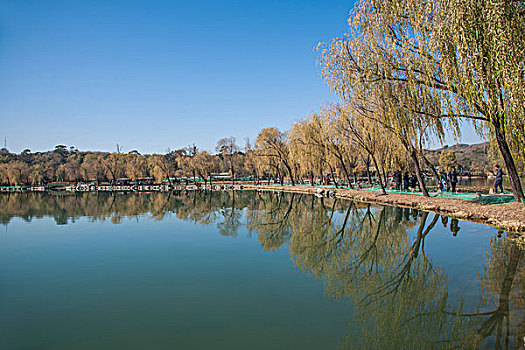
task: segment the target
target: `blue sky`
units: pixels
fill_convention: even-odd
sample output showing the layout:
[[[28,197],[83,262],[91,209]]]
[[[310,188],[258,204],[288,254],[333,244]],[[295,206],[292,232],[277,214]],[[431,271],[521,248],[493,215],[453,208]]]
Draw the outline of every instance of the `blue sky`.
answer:
[[[234,135],[242,146],[246,137],[253,140],[262,128],[272,126],[287,130],[292,123],[319,109],[323,103],[333,100],[331,93],[320,77],[313,48],[319,41],[327,41],[343,33],[354,1],[277,1],[273,0],[259,1],[74,1],[0,0],[0,138],[6,136],[9,150],[17,153],[28,147],[32,151],[52,149],[57,144],[72,145],[82,150],[114,151],[119,143],[125,152],[136,149],[144,153],[164,153],[167,148],[175,149],[195,143],[199,148],[213,150],[218,139]],[[472,132],[465,131],[464,141],[470,143],[480,141]]]

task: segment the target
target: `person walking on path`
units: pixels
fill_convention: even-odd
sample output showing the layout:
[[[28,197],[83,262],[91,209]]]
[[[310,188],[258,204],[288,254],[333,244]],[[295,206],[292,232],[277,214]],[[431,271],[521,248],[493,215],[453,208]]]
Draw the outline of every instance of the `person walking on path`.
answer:
[[[500,189],[502,194],[503,192],[502,182],[503,180],[503,172],[498,164],[497,166],[496,164],[496,170],[494,188],[494,192],[497,193],[498,193],[498,186]]]
[[[458,180],[458,174],[455,168],[456,167],[452,167],[450,171],[449,170],[448,179],[449,181],[451,186],[451,190],[452,192],[456,192],[456,187]]]
[[[399,170],[394,173],[395,187],[396,190],[401,190],[401,186],[402,176],[400,171]]]
[[[442,192],[446,192],[447,190],[447,175],[444,170],[442,170],[440,175],[441,183],[442,186],[441,187]]]
[[[418,184],[418,182],[416,174],[413,172],[410,177],[410,185],[415,191]]]
[[[408,191],[409,189],[409,177],[408,172],[405,172],[403,176],[403,189],[404,191]]]

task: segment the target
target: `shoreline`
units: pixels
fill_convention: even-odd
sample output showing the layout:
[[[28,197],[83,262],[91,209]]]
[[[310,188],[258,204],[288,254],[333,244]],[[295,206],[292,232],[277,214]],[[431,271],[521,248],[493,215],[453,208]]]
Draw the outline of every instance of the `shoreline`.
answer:
[[[126,193],[137,192],[135,193],[166,192],[181,190],[214,190],[218,191],[231,190],[246,190],[291,192],[315,195],[326,195],[328,190],[330,195],[338,198],[375,204],[411,208],[444,215],[457,219],[488,225],[500,230],[519,234],[525,240],[525,205],[520,203],[490,204],[455,198],[424,197],[416,194],[396,193],[391,192],[384,195],[377,195],[375,192],[344,188],[330,188],[314,186],[285,186],[272,184],[268,185],[258,185],[245,183],[227,184],[213,183],[213,186],[199,187],[192,184],[158,184],[142,185],[132,189],[127,186],[113,186],[109,185],[89,186],[68,186],[62,189],[61,193],[103,192]],[[2,188],[1,193],[46,192],[55,192],[43,186],[13,186],[17,190],[4,191],[8,188]]]
[[[520,203],[494,204],[487,204],[469,201],[461,199],[445,198],[425,197],[416,195],[396,193],[388,193],[385,195],[378,195],[373,192],[362,191],[354,189],[342,189],[330,188],[336,198],[355,200],[362,202],[400,207],[411,208],[445,215],[453,218],[492,226],[499,230],[516,233],[525,234],[525,205]],[[260,186],[252,185],[244,185],[244,189],[251,190],[258,190],[292,192],[307,194],[319,194],[318,190],[325,191],[326,188],[311,186],[307,187],[303,186],[286,186],[264,185]]]

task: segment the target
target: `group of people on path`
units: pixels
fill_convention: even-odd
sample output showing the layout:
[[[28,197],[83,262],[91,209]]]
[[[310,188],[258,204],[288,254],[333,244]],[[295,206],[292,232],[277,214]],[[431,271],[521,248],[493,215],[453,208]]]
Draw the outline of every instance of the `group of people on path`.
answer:
[[[444,171],[440,172],[441,185],[441,189],[443,192],[451,190],[452,192],[456,192],[456,187],[458,180],[458,174],[455,168],[456,167],[452,167],[448,174]],[[499,165],[496,165],[495,179],[494,186],[494,193],[498,194],[498,188],[500,189],[500,193],[504,193],[503,187],[502,182],[503,184],[503,172]]]
[[[393,175],[392,180],[395,184],[395,189],[398,190],[403,190],[407,191],[411,188],[415,189],[418,185],[418,182],[417,177],[415,173],[410,174],[410,176],[406,171],[403,175],[401,171],[396,171]]]
[[[418,180],[414,171],[411,175],[406,171],[404,174],[400,171],[397,171],[393,173],[392,181],[395,185],[395,190],[403,190],[407,191],[411,188],[416,189],[418,186]],[[441,191],[449,191],[456,192],[456,188],[458,181],[458,173],[455,167],[452,167],[450,171],[447,174],[443,169],[440,174],[440,178],[441,182],[440,187]]]
[[[455,167],[452,167],[448,173],[448,175],[443,169],[440,174],[441,186],[441,191],[444,192],[448,191],[455,192],[456,192],[456,188],[458,180],[458,174]]]
[[[411,188],[415,190],[418,186],[418,180],[415,173],[410,174],[406,171],[404,174],[400,171],[395,171],[391,179],[392,183],[395,184],[395,190],[402,190],[407,191]],[[456,192],[459,175],[455,167],[452,167],[448,173],[444,170],[439,173],[440,181],[439,187],[442,192]],[[503,188],[503,172],[499,165],[496,165],[494,188],[494,193],[498,193],[498,187],[501,193],[504,193]]]

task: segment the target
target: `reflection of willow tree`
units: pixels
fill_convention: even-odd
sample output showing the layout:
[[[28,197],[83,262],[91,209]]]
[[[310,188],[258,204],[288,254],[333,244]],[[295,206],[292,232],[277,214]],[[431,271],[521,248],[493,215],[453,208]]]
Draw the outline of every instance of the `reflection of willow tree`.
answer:
[[[455,347],[468,348],[477,346],[479,340],[473,319],[457,316],[462,313],[462,303],[449,301],[446,277],[442,270],[433,266],[425,253],[425,239],[439,220],[439,216],[435,214],[431,220],[428,213],[413,212],[408,209],[387,207],[376,209],[369,206],[361,209],[351,203],[346,212],[334,218],[330,210],[326,210],[322,205],[315,206],[312,211],[298,211],[297,218],[293,220],[290,250],[292,258],[299,267],[324,280],[327,293],[336,298],[348,298],[356,307],[356,315],[352,321],[351,334],[346,338],[344,346],[362,348],[450,348]],[[415,235],[406,234],[417,225]]]
[[[250,232],[254,231],[258,231],[258,240],[266,251],[273,251],[279,248],[289,240],[291,234],[290,227],[290,220],[294,203],[295,194],[291,194],[291,199],[287,196],[269,192],[271,193],[257,193],[258,200],[253,207],[249,208],[246,214],[247,218],[246,227]]]
[[[238,234],[238,230],[242,225],[242,212],[245,207],[249,205],[253,199],[250,193],[230,191],[226,192],[203,191],[201,192],[191,191],[193,192],[182,193],[177,197],[181,205],[176,211],[177,217],[184,220],[190,220],[200,224],[209,225],[215,223],[221,235],[236,237]]]
[[[309,222],[309,224],[305,224],[305,228],[311,230],[317,224],[328,224],[333,220],[336,213],[341,211],[347,207],[348,202],[333,199],[327,200],[323,198],[318,199],[313,196],[300,195],[292,193],[291,194],[273,193],[258,193],[253,205],[249,206],[246,215],[247,216],[246,227],[250,232],[255,231],[258,233],[258,240],[262,245],[266,251],[273,251],[282,247],[285,243],[294,238],[292,234],[302,221],[305,223],[313,218],[315,222]]]
[[[368,220],[358,233],[355,241],[350,243],[356,247],[348,258],[348,269],[338,272],[340,277],[346,282],[344,292],[356,303],[358,316],[354,321],[358,327],[352,328],[357,332],[361,331],[362,337],[348,337],[347,342],[354,346],[365,346],[373,348],[417,348],[456,347],[467,348],[476,346],[472,339],[469,321],[443,312],[449,308],[459,313],[462,307],[461,303],[455,304],[448,302],[448,286],[443,271],[432,266],[425,253],[425,239],[440,218],[436,214],[428,224],[428,213],[422,213],[415,237],[406,234],[411,225],[410,221],[396,221],[396,215],[385,215],[385,208],[375,215],[375,221]],[[371,234],[373,238],[372,243],[367,243]],[[388,208],[388,210],[400,211],[402,209]]]
[[[200,193],[190,192],[179,197],[180,203],[181,204],[176,213],[177,217],[181,219],[207,225],[215,222],[217,214],[216,214],[220,206],[220,196],[218,196],[213,192],[206,195],[201,195]]]
[[[483,298],[480,313],[464,316],[483,316],[484,320],[478,330],[481,337],[486,337],[491,335],[495,336],[495,348],[509,348],[509,342],[520,345],[525,336],[525,273],[524,252],[515,243],[508,239],[491,239],[491,249],[487,255],[487,263],[480,274],[480,282],[483,292]]]
[[[233,191],[229,193],[230,200],[229,203],[225,203],[219,212],[222,218],[222,220],[217,224],[220,234],[226,236],[231,236],[236,237],[238,233],[238,229],[241,225],[241,211],[242,207],[236,208],[236,192]]]

